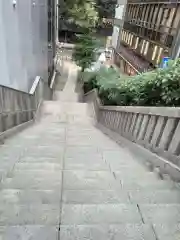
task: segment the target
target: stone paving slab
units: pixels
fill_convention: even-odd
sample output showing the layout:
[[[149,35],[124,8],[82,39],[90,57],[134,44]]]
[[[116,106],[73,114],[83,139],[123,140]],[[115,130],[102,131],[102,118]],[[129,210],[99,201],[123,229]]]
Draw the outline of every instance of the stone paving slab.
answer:
[[[28,172],[32,173],[32,171],[43,171],[50,172],[50,173],[54,171],[58,171],[62,169],[62,164],[60,163],[52,163],[51,161],[49,162],[44,161],[42,162],[35,161],[34,163],[30,162],[20,162],[16,163],[15,167],[14,168],[14,172],[21,171],[26,171],[27,174]]]
[[[68,138],[67,141],[67,145],[72,146],[80,146],[78,145],[85,146],[92,146],[92,145],[96,146],[96,142],[94,142],[94,140],[90,138],[83,139],[85,138],[83,137],[70,137],[72,138]]]
[[[18,136],[17,137],[17,138],[14,137],[11,139],[6,140],[3,145],[2,145],[0,149],[4,150],[8,150],[9,146],[10,147],[14,150],[12,151],[25,150],[23,149],[29,146],[29,145],[33,145],[35,140],[36,141],[41,138],[38,137],[27,138],[26,138]]]
[[[24,189],[26,190],[18,189],[4,189],[0,191],[0,204],[18,204],[22,205],[29,204],[27,205],[34,204],[39,204],[37,205],[44,204],[54,204],[58,205],[60,202],[61,197],[61,193],[60,191],[52,190],[34,190]]]
[[[173,183],[163,180],[157,179],[155,175],[153,179],[150,175],[150,178],[148,179],[147,177],[139,179],[131,179],[130,174],[129,175],[128,173],[127,178],[118,178],[120,181],[122,185],[122,188],[129,191],[134,190],[143,190],[143,191],[147,189],[152,191],[159,190],[166,190],[175,189],[175,187]]]
[[[72,190],[74,189],[85,190],[89,189],[93,190],[97,189],[102,190],[111,189],[113,188],[115,184],[114,179],[111,173],[106,171],[64,171],[63,178],[63,188],[66,189]]]
[[[63,138],[57,138],[59,139],[55,138],[43,139],[39,141],[36,142],[36,146],[41,147],[48,147],[52,145],[53,147],[57,147],[62,146],[65,144],[65,137],[61,137]]]
[[[180,238],[180,223],[176,224],[172,224],[171,223],[167,224],[154,224],[153,227],[155,231],[156,235],[158,239],[159,240],[179,240]]]
[[[18,160],[17,158],[12,158],[10,161],[9,158],[0,158],[1,162],[0,167],[1,171],[2,171],[6,170],[11,169],[13,168],[15,164]]]
[[[90,135],[85,137],[83,136],[78,136],[78,129],[76,135],[72,136],[67,138],[67,144],[70,146],[92,146],[97,147],[102,150],[104,149],[108,150],[107,149],[111,150],[118,149],[118,145],[112,141],[108,139],[101,140],[97,137],[95,137]]]
[[[151,190],[144,189],[143,191],[133,190],[129,191],[129,195],[131,200],[131,202],[139,204],[179,204],[180,202],[180,191],[174,190],[155,190],[151,191]]]
[[[118,147],[116,151],[116,149],[114,150],[110,150],[106,149],[102,151],[103,157],[108,161],[109,159],[109,161],[113,160],[112,165],[113,163],[115,164],[122,166],[122,165],[130,163],[131,164],[138,165],[138,163],[134,161],[132,155],[130,154],[126,151],[125,150],[119,151],[119,149]]]
[[[116,178],[122,181],[124,181],[128,178],[126,177],[129,176],[129,180],[128,183],[134,182],[139,183],[143,182],[142,181],[142,177],[146,182],[145,181],[145,185],[147,181],[148,182],[153,184],[161,182],[163,182],[164,181],[160,181],[160,179],[156,177],[154,173],[152,172],[141,171],[141,168],[140,171],[137,167],[133,169],[129,167],[121,167],[123,168],[119,171],[120,170],[115,171]],[[132,170],[134,169],[134,171]],[[111,164],[110,165],[111,167]],[[143,186],[143,183],[142,184]]]
[[[25,204],[27,205],[11,204],[2,204],[4,205],[0,205],[0,211],[1,215],[0,222],[0,226],[6,226],[11,225],[9,226],[22,225],[53,225],[57,226],[59,222],[59,205],[43,204],[35,204],[31,205]]]
[[[103,224],[101,223],[108,224],[133,223],[137,223],[141,224],[142,223],[140,214],[139,213],[137,206],[132,204],[95,204],[97,205],[90,204],[92,205],[84,204],[80,205],[76,204],[63,204],[62,210],[61,221],[62,224]]]
[[[79,145],[78,147],[76,146],[66,146],[66,148],[65,157],[70,158],[71,158],[77,155],[77,156],[81,155],[79,156],[83,155],[84,157],[84,155],[88,157],[88,155],[96,154],[99,155],[98,148],[93,146],[83,146]]]
[[[108,166],[102,160],[101,156],[97,154],[92,154],[90,155],[83,155],[75,156],[71,158],[65,158],[65,162],[64,167],[66,170],[86,170],[103,171],[108,170]]]
[[[101,240],[132,240],[156,240],[156,239],[151,226],[142,224],[123,224],[121,225],[69,225],[63,225],[61,226],[61,230],[60,239],[63,240],[76,240],[74,239],[82,240],[86,239]]]
[[[168,224],[168,223],[172,224],[172,223],[176,224],[180,222],[180,204],[139,204],[140,210],[145,223],[152,223],[157,224],[155,223],[162,224]]]
[[[34,156],[28,157],[30,156],[24,156],[19,159],[19,163],[33,163],[31,164],[39,163],[41,164],[46,163],[44,164],[49,163],[60,164],[62,166],[63,153],[62,156],[58,157],[60,156],[56,157],[48,157]]]
[[[60,174],[61,169],[58,170],[60,171],[55,171],[50,169],[49,171],[42,168],[42,169],[38,170],[40,169],[32,170],[33,169],[20,170],[14,170],[13,168],[13,171],[9,172],[8,177],[8,179],[15,179],[15,181],[21,179],[26,179],[24,180],[28,182],[31,181],[35,181],[35,179],[40,181],[40,182],[44,180],[46,181],[51,180],[54,182],[59,183],[61,183],[62,177],[61,172]]]
[[[100,153],[96,152],[91,152],[91,153],[87,151],[82,152],[78,152],[78,148],[77,147],[77,151],[73,151],[68,153],[69,152],[66,152],[65,157],[68,161],[68,159],[72,160],[73,158],[75,163],[77,159],[78,160],[85,161],[87,160],[90,160],[95,162],[95,161],[99,164],[103,163],[104,162]],[[97,162],[96,160],[97,158]],[[66,161],[65,162],[66,164]]]
[[[46,178],[42,178],[34,177],[35,176],[28,177],[26,174],[18,175],[12,178],[8,178],[3,181],[1,188],[3,189],[7,188],[12,189],[34,189],[41,190],[39,189],[47,190],[56,189],[58,192],[61,188],[61,173],[59,173],[59,176],[55,178],[54,176],[54,179],[52,175],[48,177],[47,175]]]
[[[58,231],[56,227],[52,226],[34,226],[27,225],[23,226],[9,226],[1,228],[0,226],[0,239],[3,240],[12,240],[10,239],[17,240],[54,240],[58,239]]]
[[[64,190],[62,194],[63,195],[63,199],[62,199],[64,203],[73,204],[111,204],[126,203],[130,203],[129,197],[127,193],[122,191],[120,192],[113,190],[71,190]]]
[[[41,157],[54,158],[58,158],[62,157],[64,150],[64,149],[60,144],[59,147],[49,146],[50,147],[44,146],[39,146],[29,147],[26,152],[26,156],[31,157]]]
[[[113,167],[113,165],[110,160],[109,162],[106,163],[109,164],[113,172],[114,171],[116,173],[116,177],[122,179],[120,178],[124,178],[128,175],[130,175],[132,180],[140,179],[148,177],[147,178],[157,179],[155,180],[158,181],[159,181],[153,172],[146,171],[149,170],[144,167],[145,168],[139,168],[137,165],[133,164],[123,165],[120,167],[119,168]]]
[[[23,155],[26,149],[27,148],[25,148],[18,146],[17,147],[15,146],[16,147],[9,145],[11,146],[4,146],[0,148],[0,158],[4,158],[2,157],[9,159],[16,158],[16,159]],[[11,150],[11,151],[8,150],[12,149]]]

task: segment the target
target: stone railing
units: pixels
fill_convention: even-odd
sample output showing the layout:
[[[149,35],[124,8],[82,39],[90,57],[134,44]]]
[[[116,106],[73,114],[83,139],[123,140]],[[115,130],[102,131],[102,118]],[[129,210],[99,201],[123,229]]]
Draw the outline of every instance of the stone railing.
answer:
[[[22,124],[30,121],[34,119],[36,111],[38,110],[42,100],[43,96],[43,82],[40,77],[37,77],[29,93],[22,92],[14,89],[9,88],[4,86],[0,86],[0,139],[6,131],[11,129]]]
[[[91,112],[92,110],[91,115],[91,116],[95,118],[98,122],[99,114],[99,110],[101,107],[100,98],[99,100],[98,95],[96,89],[95,89],[91,91],[86,94],[85,94],[84,98],[85,102],[86,102],[92,105]]]
[[[157,154],[165,159],[176,168],[180,170],[180,108],[170,107],[136,107],[106,106],[101,106],[95,89],[85,95],[85,101],[93,103],[93,105],[96,115],[97,121],[106,127],[112,130],[131,141],[136,143],[151,151],[152,152]],[[180,171],[179,173],[179,179],[180,177]]]

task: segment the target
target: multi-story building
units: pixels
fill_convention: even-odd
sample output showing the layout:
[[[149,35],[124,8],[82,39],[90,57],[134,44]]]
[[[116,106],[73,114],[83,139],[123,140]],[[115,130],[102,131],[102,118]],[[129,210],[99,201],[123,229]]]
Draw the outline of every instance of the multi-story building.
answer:
[[[115,18],[115,28],[118,29],[119,36],[116,37],[117,43],[114,47],[115,51],[115,61],[122,71],[129,75],[133,75],[139,72],[147,71],[161,66],[163,59],[168,57],[173,59],[179,56],[180,52],[180,0],[129,0],[122,5],[126,9],[122,15],[123,25],[121,24]]]
[[[57,18],[56,16],[57,4],[56,0],[48,0],[48,77],[49,83],[51,79],[54,71],[54,59],[56,55],[56,33],[57,35],[56,28],[56,22]]]
[[[48,31],[54,24],[54,20],[48,23],[48,5],[52,4],[54,0],[49,1],[45,0],[4,0],[0,2],[0,55],[1,53],[0,62],[1,76],[0,81],[0,85],[3,85],[12,88],[27,92],[31,89],[36,76],[41,76],[45,82],[48,82],[48,70],[50,59],[48,62],[48,39],[50,43],[54,42],[53,31]],[[53,53],[49,58],[53,59],[55,45],[51,44]],[[50,67],[49,71],[53,71]]]

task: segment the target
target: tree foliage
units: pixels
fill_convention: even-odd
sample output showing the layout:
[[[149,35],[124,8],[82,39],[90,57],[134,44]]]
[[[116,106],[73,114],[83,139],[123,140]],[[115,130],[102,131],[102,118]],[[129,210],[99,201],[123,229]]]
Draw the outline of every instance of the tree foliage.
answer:
[[[73,54],[73,59],[76,63],[76,64],[82,68],[82,72],[86,69],[84,68],[88,68],[95,59],[96,42],[94,38],[87,34],[83,34],[78,36],[77,45],[76,43],[75,48]]]
[[[62,19],[67,21],[71,23],[75,23],[77,26],[89,29],[89,28],[93,28],[95,27],[98,20],[98,13],[95,7],[95,2],[92,0],[73,0],[75,1],[69,0],[65,0],[61,2],[61,11],[60,9]]]
[[[102,69],[94,74],[85,84],[85,90],[92,88],[97,88],[101,99],[104,105],[122,105],[126,106],[130,105],[139,106],[180,106],[180,59],[178,59],[169,63],[168,67],[164,69],[159,68],[153,71],[140,74],[132,77],[126,76],[120,76],[119,78],[119,73],[114,70],[108,69]]]
[[[117,0],[96,0],[96,8],[99,14],[99,17],[102,18],[114,18],[115,11],[115,7],[117,2]]]
[[[92,2],[84,1],[84,3],[82,5],[76,4],[70,9],[69,10],[70,16],[69,21],[76,22],[76,24],[82,27],[91,28],[95,27],[98,20],[98,14],[96,10],[95,11],[94,3]]]

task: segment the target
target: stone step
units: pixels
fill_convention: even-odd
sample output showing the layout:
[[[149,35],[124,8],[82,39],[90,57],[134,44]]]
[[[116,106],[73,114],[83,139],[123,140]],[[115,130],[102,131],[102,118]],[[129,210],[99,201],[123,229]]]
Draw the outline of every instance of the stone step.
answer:
[[[29,205],[13,204],[9,204],[5,203],[5,204],[0,205],[1,218],[0,219],[0,226],[9,226],[27,225],[31,225],[44,226],[42,225],[51,226],[58,226],[59,220],[59,204],[34,204],[34,203]]]
[[[0,204],[18,204],[22,205],[43,204],[56,204],[56,205],[60,203],[60,199],[61,195],[60,191],[50,190],[45,190],[23,189],[2,189],[0,193]]]
[[[63,225],[61,226],[60,239],[63,240],[77,239],[80,240],[88,239],[99,240],[113,240],[111,239],[118,240],[120,239],[125,240],[156,240],[156,239],[155,235],[151,226],[147,224],[133,224],[129,223],[127,224],[109,225],[105,224],[93,225],[94,224],[89,225],[85,224],[81,225]]]
[[[17,176],[11,176],[3,181],[1,185],[1,189],[25,189],[47,190],[53,190],[60,191],[61,189],[62,178],[60,172],[58,175],[52,174],[44,174],[34,173],[35,176],[31,175],[27,175],[26,173],[22,174],[18,174]]]

